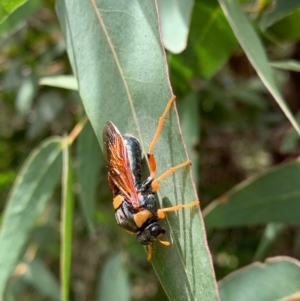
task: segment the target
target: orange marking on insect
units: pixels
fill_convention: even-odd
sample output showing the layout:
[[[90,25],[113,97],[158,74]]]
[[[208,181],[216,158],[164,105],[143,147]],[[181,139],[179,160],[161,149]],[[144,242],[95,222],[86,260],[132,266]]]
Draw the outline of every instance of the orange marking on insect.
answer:
[[[114,209],[115,209],[119,208],[124,200],[124,199],[121,195],[117,195],[113,200],[113,205]]]
[[[140,211],[134,215],[134,220],[138,228],[141,228],[146,221],[154,215],[148,210],[143,210],[141,211]]]

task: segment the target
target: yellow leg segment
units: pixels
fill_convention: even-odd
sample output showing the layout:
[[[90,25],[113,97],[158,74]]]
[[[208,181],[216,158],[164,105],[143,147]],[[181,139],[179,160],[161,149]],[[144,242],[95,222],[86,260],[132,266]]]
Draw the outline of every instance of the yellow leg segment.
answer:
[[[148,251],[147,261],[150,261],[152,259],[153,249],[152,243],[148,245],[147,246],[147,253]]]
[[[158,239],[159,242],[165,246],[170,246],[170,242],[169,241],[165,241]]]
[[[173,167],[172,167],[165,172],[153,181],[151,185],[152,185],[152,188],[154,191],[158,191],[159,190],[159,186],[158,182],[162,180],[167,177],[173,173],[177,170],[186,166],[191,165],[191,162],[192,161],[188,160],[184,162]]]
[[[153,138],[149,146],[148,151],[148,159],[150,156],[152,156],[155,163],[155,160],[153,154],[153,150],[156,143],[158,139],[162,129],[165,119],[166,114],[167,114],[176,98],[174,94],[169,100],[165,109],[159,120],[157,128]],[[154,163],[153,168],[152,168],[150,163],[150,173],[152,178],[153,178],[155,177],[156,167]]]
[[[181,204],[174,206],[166,208],[160,209],[158,209],[157,214],[157,216],[161,219],[165,218],[165,212],[169,212],[176,211],[180,210],[184,208],[191,207],[199,205],[199,201],[197,199],[196,201],[186,204]]]

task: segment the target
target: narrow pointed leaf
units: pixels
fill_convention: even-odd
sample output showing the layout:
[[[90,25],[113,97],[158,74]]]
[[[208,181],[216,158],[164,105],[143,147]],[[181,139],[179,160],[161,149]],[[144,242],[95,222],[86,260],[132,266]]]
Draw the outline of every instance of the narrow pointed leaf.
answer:
[[[266,227],[258,247],[255,254],[253,261],[263,261],[266,256],[267,252],[275,241],[276,239],[284,229],[285,225],[281,223],[268,223]]]
[[[193,9],[194,1],[192,0],[179,1],[175,0],[161,0],[157,2],[158,6],[161,23],[162,36],[165,48],[174,53],[179,53],[183,51],[186,47],[192,10]]]
[[[0,24],[4,21],[5,21],[8,16],[12,13],[19,7],[24,4],[28,0],[2,0],[0,4]]]
[[[24,274],[24,280],[28,283],[32,285],[43,297],[47,297],[51,300],[60,301],[60,292],[59,285],[55,277],[41,261],[36,258],[27,264],[26,270]]]
[[[300,289],[299,285],[300,273],[300,261],[287,257],[276,257],[267,260],[266,263],[255,263],[233,273],[228,276],[219,283],[221,301],[272,301],[278,301],[299,300],[300,296]]]
[[[199,1],[196,1],[193,10],[191,25],[187,49],[183,54],[185,62],[194,69],[196,73],[206,78],[212,77],[221,67],[227,61],[237,45],[237,41],[223,12],[219,5],[217,0],[203,0]]]
[[[2,226],[0,238],[0,295],[2,297],[6,282],[14,268],[19,258],[21,252],[27,240],[37,218],[43,210],[46,203],[52,195],[61,175],[61,140],[57,138],[51,138],[44,142],[32,152],[19,173],[11,191],[5,211]]]
[[[102,160],[102,154],[94,131],[90,123],[87,123],[82,131],[79,136],[77,141],[78,169],[78,181],[80,185],[79,199],[83,212],[86,222],[88,228],[91,234],[94,230],[94,223],[95,201],[96,195],[97,175],[99,172],[100,165],[103,161]]]
[[[76,78],[72,75],[58,75],[60,76],[56,76],[46,77],[40,78],[39,83],[41,85],[51,86],[54,87],[67,89],[74,90],[78,90],[78,86]]]
[[[67,138],[64,138],[62,142],[63,142],[63,165],[62,188],[62,204],[61,237],[61,298],[62,301],[69,301],[70,279],[71,256],[72,236],[73,209],[73,195],[72,188],[73,182],[72,171],[71,158],[69,152],[69,147]]]
[[[262,16],[260,23],[260,25],[264,28],[268,27],[272,25],[276,22],[280,20],[289,14],[300,8],[300,2],[297,0],[288,0],[290,1],[282,0],[276,0],[266,11]]]
[[[139,138],[144,154],[154,134],[159,119],[172,93],[169,81],[164,51],[160,39],[156,3],[152,1],[71,1],[58,0],[57,10],[64,33],[68,52],[71,63],[78,80],[80,94],[88,116],[100,143],[102,144],[102,129],[109,119],[124,133],[129,133]],[[168,295],[171,300],[218,300],[211,260],[205,238],[205,232],[198,207],[170,213],[162,224],[167,230],[166,239],[171,240],[171,246],[167,248],[156,243],[152,263]],[[172,166],[185,161],[187,157],[180,132],[176,110],[172,107],[168,115],[162,133],[154,150],[156,157],[158,175]],[[190,171],[186,168],[169,177],[161,183],[161,188],[158,194],[161,206],[166,207],[174,204],[189,203],[197,198],[192,182]]]
[[[196,154],[195,147],[199,142],[200,138],[201,127],[199,117],[199,113],[200,109],[199,107],[200,103],[197,97],[197,94],[193,93],[181,100],[178,106],[181,123],[182,131],[185,138],[186,143],[189,156],[192,162],[192,169],[194,178],[196,183],[198,183],[199,173],[198,158]]]
[[[300,72],[300,62],[296,60],[287,60],[285,61],[275,61],[270,63],[271,66],[277,68],[285,70],[296,71],[296,72]]]
[[[209,205],[204,211],[205,219],[205,223],[207,227],[219,228],[250,225],[265,224],[270,222],[291,223],[300,224],[299,218],[300,206],[299,197],[300,199],[300,162],[294,162],[277,167],[270,171],[239,185]]]
[[[300,129],[295,119],[291,113],[275,83],[271,68],[269,64],[264,50],[260,40],[259,39],[250,22],[246,16],[242,11],[240,6],[236,0],[218,0],[240,44],[252,65],[258,74],[264,84],[276,101],[299,135],[300,135]]]
[[[0,22],[0,44],[4,44],[6,40],[7,39],[16,31],[26,24],[26,22],[39,8],[41,4],[42,3],[38,0],[29,0],[26,2],[11,13],[7,17],[1,24],[1,20]],[[1,7],[0,10],[1,11]],[[1,12],[0,13],[1,16]]]
[[[114,255],[108,260],[102,270],[99,285],[98,299],[96,300],[103,301],[109,301],[113,300],[124,301],[130,301],[130,290],[129,275],[124,263],[124,258],[120,255]]]

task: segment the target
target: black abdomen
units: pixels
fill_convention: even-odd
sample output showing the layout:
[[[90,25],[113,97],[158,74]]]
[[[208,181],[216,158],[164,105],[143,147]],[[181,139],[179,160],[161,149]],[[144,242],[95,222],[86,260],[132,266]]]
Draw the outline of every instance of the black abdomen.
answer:
[[[142,151],[140,143],[137,138],[131,135],[127,134],[126,133],[123,137],[127,151],[130,164],[130,167],[135,179],[135,186],[137,186],[141,184],[142,178],[141,163],[142,165]]]

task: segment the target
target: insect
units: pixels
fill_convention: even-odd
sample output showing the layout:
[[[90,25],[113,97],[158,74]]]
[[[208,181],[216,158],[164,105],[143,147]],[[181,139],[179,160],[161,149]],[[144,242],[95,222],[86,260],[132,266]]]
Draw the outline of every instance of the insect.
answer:
[[[172,96],[168,102],[166,107],[162,115],[159,120],[157,128],[147,153],[150,171],[148,178],[143,181],[141,168],[142,162],[142,151],[140,143],[137,138],[128,134],[122,136],[118,129],[112,122],[108,121],[105,126],[103,132],[103,136],[104,154],[107,162],[108,170],[108,182],[113,195],[113,206],[115,210],[115,216],[118,224],[130,233],[136,233],[137,239],[142,245],[147,245],[148,253],[147,261],[151,260],[153,250],[152,243],[157,239],[164,245],[168,246],[170,243],[159,238],[165,233],[165,229],[159,224],[159,220],[165,218],[165,212],[175,211],[187,207],[195,206],[199,204],[199,200],[186,204],[181,204],[166,208],[158,209],[155,193],[159,190],[159,182],[173,173],[178,169],[189,165],[192,163],[188,160],[167,170],[159,177],[155,178],[156,168],[156,162],[153,153],[153,149],[158,139],[164,123],[165,117],[176,97]]]

